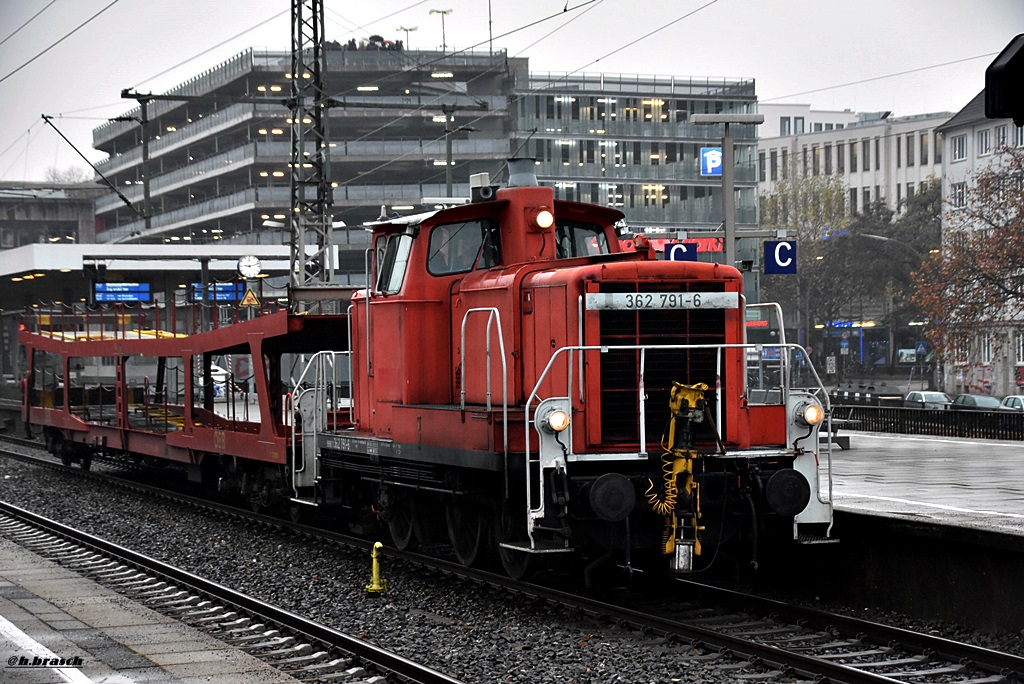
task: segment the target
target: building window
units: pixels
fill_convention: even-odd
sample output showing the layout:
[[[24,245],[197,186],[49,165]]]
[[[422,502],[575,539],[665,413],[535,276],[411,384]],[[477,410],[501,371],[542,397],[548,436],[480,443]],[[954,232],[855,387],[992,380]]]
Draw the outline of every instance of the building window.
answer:
[[[966,160],[967,156],[967,137],[965,133],[961,135],[953,136],[950,140],[952,161],[954,162]]]
[[[914,196],[915,190],[915,184],[912,182],[907,182],[907,198],[908,200]]]
[[[861,147],[863,159],[863,167],[865,171],[870,170],[870,140],[862,140]]]
[[[862,205],[865,210],[870,206],[871,200],[871,192],[869,187],[864,187],[862,190]]]
[[[1018,365],[1024,365],[1024,329],[1017,329],[1015,332],[1015,363]]]
[[[954,183],[950,185],[950,199],[951,205],[955,208],[961,208],[966,206],[966,183],[961,182],[959,183]]]
[[[819,175],[820,169],[820,148],[816,145],[812,147],[812,174],[815,176]]]
[[[794,133],[798,135],[805,133],[805,126],[804,117],[794,117]]]
[[[896,167],[899,168],[902,166],[902,139],[899,137],[895,137],[894,140],[896,155]]]
[[[882,201],[883,199],[881,192],[881,185],[874,185],[874,196],[877,201]]]
[[[791,135],[791,117],[780,117],[780,136],[787,136]]]
[[[759,182],[764,182],[767,180],[766,165],[766,155],[764,151],[760,151],[758,155],[758,166]]]
[[[777,150],[770,150],[770,170],[771,180],[774,181],[778,180],[778,155]]]
[[[978,337],[979,348],[979,356],[981,364],[991,364],[993,359],[993,342],[991,334],[987,334]]]
[[[1007,125],[1001,125],[994,128],[995,138],[994,142],[997,150],[1007,144]]]
[[[824,171],[826,175],[832,175],[832,145],[827,143],[824,147]]]
[[[902,188],[901,184],[897,183],[896,186],[896,210],[899,211],[899,208],[902,201]]]
[[[836,144],[836,154],[837,172],[841,174],[845,174],[845,154],[846,146],[842,143]]]
[[[915,155],[914,134],[908,134],[906,138],[906,150],[907,166],[911,167],[915,165]]]
[[[781,152],[781,170],[783,178],[788,178],[788,149],[783,148]]]
[[[880,170],[880,161],[881,157],[880,152],[880,138],[876,137],[874,140],[874,158],[875,170]],[[867,154],[865,152],[865,162],[864,160],[865,167],[870,166],[867,158]],[[864,145],[867,145],[866,141]]]
[[[943,137],[941,132],[936,131],[934,138],[934,156],[935,164],[940,164],[942,161],[942,149]]]
[[[1024,126],[1017,126],[1015,133],[1015,146],[1017,147],[1024,146]]]
[[[857,214],[857,191],[854,187],[849,190],[850,210],[851,214]]]
[[[849,147],[850,155],[850,173],[857,173],[858,169],[857,143],[850,143]]]
[[[826,131],[830,131],[834,129],[834,125],[830,123],[826,123],[824,127]]]
[[[929,136],[928,132],[922,132],[920,135],[920,162],[922,166],[928,165],[929,149]]]
[[[814,122],[813,127],[814,132],[821,132],[822,130],[822,124],[820,123],[815,123]]]
[[[805,145],[802,148],[802,175],[806,178],[808,174],[808,161],[809,163],[808,154],[808,149]]]
[[[979,157],[987,155],[991,153],[991,132],[988,128],[977,132],[977,156]]]

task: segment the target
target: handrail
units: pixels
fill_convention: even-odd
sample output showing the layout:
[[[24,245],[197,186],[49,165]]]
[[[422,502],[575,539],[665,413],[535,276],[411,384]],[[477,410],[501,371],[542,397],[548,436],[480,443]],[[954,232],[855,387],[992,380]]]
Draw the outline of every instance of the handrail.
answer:
[[[486,411],[491,411],[491,332],[493,323],[497,321],[499,350],[502,368],[503,402],[502,412],[503,418],[503,451],[507,475],[508,445],[508,393],[507,366],[500,313],[496,307],[483,307],[467,309],[462,321],[461,328],[460,365],[461,369],[460,380],[461,395],[460,400],[460,407],[464,412],[466,404],[465,361],[466,357],[466,326],[469,316],[474,313],[488,313],[485,354],[486,354]]]
[[[799,345],[779,342],[774,344],[726,344],[652,345],[574,345],[561,347],[554,352],[536,382],[524,405],[525,452],[527,501],[532,501],[532,493],[530,477],[531,439],[531,427],[533,422],[530,415],[531,406],[538,397],[539,390],[551,373],[556,362],[564,355],[568,356],[567,364],[568,374],[567,397],[570,401],[573,393],[573,354],[591,351],[606,353],[612,351],[639,351],[641,355],[641,391],[643,378],[645,354],[647,350],[659,351],[712,349],[717,351],[718,365],[715,378],[721,379],[721,360],[724,351],[730,349],[746,350],[767,347],[780,347],[780,358],[782,349],[798,350],[805,354],[804,349]],[[814,366],[808,365],[822,395],[826,415],[830,415],[830,404],[823,384]],[[642,451],[645,447],[645,421],[644,404],[641,393],[640,414],[641,441],[639,447]],[[574,442],[572,432],[575,421],[570,420],[567,455],[573,454]],[[530,529],[530,515],[538,510],[527,505],[527,529]],[[539,477],[541,501],[543,505],[543,477]],[[718,402],[718,420],[721,425],[721,402]],[[716,391],[721,389],[720,380],[716,380]],[[831,481],[831,458],[828,467]],[[579,381],[582,385],[583,379],[582,375]]]

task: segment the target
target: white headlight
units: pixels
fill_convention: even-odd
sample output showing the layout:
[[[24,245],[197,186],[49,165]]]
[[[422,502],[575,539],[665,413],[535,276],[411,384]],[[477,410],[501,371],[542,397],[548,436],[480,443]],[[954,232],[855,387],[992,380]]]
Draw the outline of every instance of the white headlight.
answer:
[[[568,428],[570,421],[569,415],[565,410],[557,409],[548,414],[545,422],[548,429],[553,432],[561,432]]]
[[[809,402],[800,405],[797,410],[797,419],[801,422],[808,426],[815,426],[821,423],[824,418],[824,409],[818,404]]]

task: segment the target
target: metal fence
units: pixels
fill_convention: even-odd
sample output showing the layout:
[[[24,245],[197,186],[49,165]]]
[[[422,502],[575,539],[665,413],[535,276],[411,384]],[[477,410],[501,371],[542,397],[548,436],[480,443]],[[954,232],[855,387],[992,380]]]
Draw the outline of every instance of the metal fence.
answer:
[[[926,409],[883,406],[870,406],[833,404],[833,417],[845,419],[842,429],[920,435],[1013,440],[1024,440],[1024,413],[997,411],[971,411]]]

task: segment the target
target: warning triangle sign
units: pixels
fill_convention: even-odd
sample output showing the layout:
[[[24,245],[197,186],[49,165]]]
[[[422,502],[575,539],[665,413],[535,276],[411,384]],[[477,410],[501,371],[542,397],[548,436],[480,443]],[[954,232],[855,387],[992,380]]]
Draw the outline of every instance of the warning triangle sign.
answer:
[[[251,289],[247,289],[246,293],[240,303],[240,306],[249,307],[259,307],[260,303],[258,299],[254,293]]]

